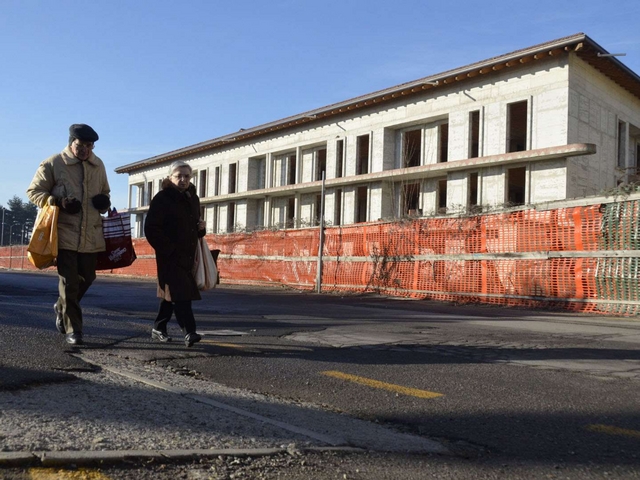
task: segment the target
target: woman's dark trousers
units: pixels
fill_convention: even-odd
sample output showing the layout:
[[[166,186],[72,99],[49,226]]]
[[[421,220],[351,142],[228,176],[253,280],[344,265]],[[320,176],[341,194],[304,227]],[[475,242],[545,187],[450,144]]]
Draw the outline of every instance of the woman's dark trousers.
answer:
[[[186,301],[170,302],[163,299],[160,303],[158,313],[154,325],[154,329],[163,332],[167,332],[167,325],[173,313],[175,312],[177,322],[184,334],[195,333],[196,331],[196,324],[192,309],[192,303],[190,300]]]

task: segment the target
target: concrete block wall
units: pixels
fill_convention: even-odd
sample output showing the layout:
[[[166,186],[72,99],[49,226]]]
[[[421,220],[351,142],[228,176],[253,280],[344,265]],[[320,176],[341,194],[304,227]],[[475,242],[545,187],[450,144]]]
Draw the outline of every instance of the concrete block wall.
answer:
[[[272,215],[272,224],[283,225],[287,220],[287,214],[288,197],[277,197],[272,200],[272,209],[271,207]]]
[[[246,189],[248,191],[265,188],[266,184],[266,160],[264,156],[260,157],[248,158],[247,184]]]
[[[390,170],[401,167],[400,162],[400,144],[396,130],[389,128],[383,128],[382,135],[382,171]]]
[[[483,152],[485,156],[495,155],[506,152],[506,122],[504,118],[506,114],[501,103],[491,103],[485,105],[484,126],[484,137],[482,138]]]
[[[372,220],[372,221],[384,218],[389,218],[384,215],[384,205],[386,197],[385,194],[385,190],[382,182],[376,182],[369,185],[368,206],[368,218]]]
[[[566,164],[566,160],[562,159],[553,161],[533,163],[531,164],[529,173],[530,179],[530,188],[529,203],[535,203],[546,202],[565,199],[564,193],[567,189]]]
[[[311,224],[316,216],[315,208],[316,200],[316,194],[301,194],[300,197],[300,218],[305,220],[307,224]],[[304,225],[304,221],[303,223],[304,226],[310,226],[308,225]]]
[[[325,179],[330,179],[335,178],[341,175],[337,171],[337,141],[341,139],[344,140],[344,138],[337,138],[328,140],[326,146],[327,150],[326,167],[326,172]]]
[[[617,169],[618,133],[618,120],[640,127],[640,100],[632,94],[615,84],[601,73],[577,57],[571,56],[568,122],[568,143],[587,142],[598,145],[597,154],[572,159],[568,164],[567,172],[568,180],[567,198],[571,198],[597,194],[617,186],[617,181],[623,176],[623,172]]]
[[[327,189],[325,192],[324,206],[325,216],[325,224],[330,225],[336,225],[336,215],[339,215],[337,219],[341,219],[341,212],[336,212],[338,204],[336,197],[336,189]],[[340,220],[337,222],[340,223]]]
[[[425,127],[424,136],[424,153],[423,157],[425,165],[434,164],[438,163],[438,127],[432,124],[429,126]]]
[[[468,188],[468,172],[464,171],[457,171],[449,174],[447,184],[447,208],[449,213],[463,212],[467,208]]]
[[[357,192],[356,188],[352,186],[348,186],[343,189],[343,224],[348,224],[355,223],[355,219],[356,199]]]
[[[299,163],[298,167],[300,172],[300,182],[302,183],[315,181],[315,168],[314,153],[315,149],[307,149],[302,151],[302,154]]]
[[[428,216],[431,215],[435,215],[437,212],[437,202],[438,182],[439,178],[430,178],[422,181],[422,201],[421,205],[422,205],[423,214]]]
[[[448,161],[462,160],[463,159],[469,158],[469,112],[471,111],[464,110],[460,111],[454,111],[450,113],[448,118],[449,122],[449,138]]]
[[[482,181],[482,195],[480,205],[502,205],[506,201],[504,176],[505,176],[504,167],[499,166],[483,168]]]

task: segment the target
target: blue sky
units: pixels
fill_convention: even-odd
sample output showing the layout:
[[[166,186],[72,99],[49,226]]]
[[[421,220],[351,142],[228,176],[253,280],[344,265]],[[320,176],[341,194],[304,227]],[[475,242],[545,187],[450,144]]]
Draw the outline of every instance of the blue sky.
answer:
[[[0,91],[0,204],[4,206],[14,194],[26,200],[25,191],[39,163],[66,146],[70,123],[88,123],[101,135],[94,152],[105,161],[112,190],[112,204],[120,209],[127,205],[127,176],[114,173],[115,168],[162,153],[295,114],[583,31],[611,53],[627,53],[618,59],[640,74],[640,2],[636,0],[564,2],[543,0],[523,1],[341,0],[204,1],[197,0],[0,0]]]

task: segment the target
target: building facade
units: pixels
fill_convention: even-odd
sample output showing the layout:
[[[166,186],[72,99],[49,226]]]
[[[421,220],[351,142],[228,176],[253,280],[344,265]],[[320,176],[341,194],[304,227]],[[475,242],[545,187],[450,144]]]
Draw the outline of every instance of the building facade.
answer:
[[[142,237],[144,217],[150,201],[166,177],[170,163],[180,158],[192,166],[208,234],[248,230],[317,226],[322,216],[326,225],[340,225],[407,217],[472,213],[594,195],[637,181],[640,146],[640,77],[583,33],[546,43],[234,133],[117,168],[115,172],[129,174],[129,211],[136,216],[134,235]]]

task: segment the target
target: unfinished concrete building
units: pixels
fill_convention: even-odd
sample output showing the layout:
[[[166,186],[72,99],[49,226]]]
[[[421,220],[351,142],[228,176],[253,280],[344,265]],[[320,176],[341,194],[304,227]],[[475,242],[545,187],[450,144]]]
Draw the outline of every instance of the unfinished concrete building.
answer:
[[[472,213],[594,195],[637,180],[640,151],[640,77],[585,34],[577,34],[431,76],[206,141],[117,168],[115,172],[129,174],[129,211],[136,216],[134,236],[142,236],[144,215],[171,162],[180,159],[189,162],[195,173],[192,182],[196,185],[209,234],[269,228],[299,228],[318,224],[323,206],[325,225],[340,225],[404,217]]]

